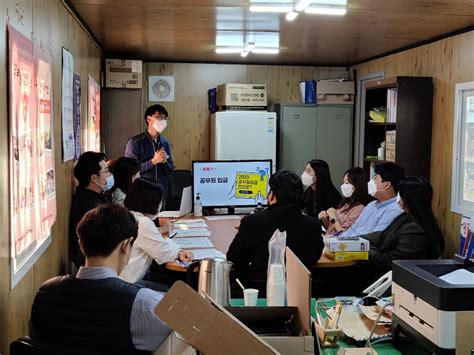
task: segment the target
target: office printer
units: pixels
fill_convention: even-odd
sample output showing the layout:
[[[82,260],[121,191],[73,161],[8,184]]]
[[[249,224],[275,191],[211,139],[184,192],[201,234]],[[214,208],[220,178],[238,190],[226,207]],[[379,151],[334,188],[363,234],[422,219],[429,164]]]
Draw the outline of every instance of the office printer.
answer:
[[[392,290],[394,303],[392,323],[395,345],[400,338],[400,333],[407,335],[431,352],[438,354],[455,354],[457,349],[458,353],[467,354],[474,348],[474,298],[474,284],[472,279],[466,278],[466,284],[454,284],[440,279],[441,276],[449,274],[460,269],[464,269],[470,272],[474,272],[474,267],[455,260],[401,260],[393,262]]]

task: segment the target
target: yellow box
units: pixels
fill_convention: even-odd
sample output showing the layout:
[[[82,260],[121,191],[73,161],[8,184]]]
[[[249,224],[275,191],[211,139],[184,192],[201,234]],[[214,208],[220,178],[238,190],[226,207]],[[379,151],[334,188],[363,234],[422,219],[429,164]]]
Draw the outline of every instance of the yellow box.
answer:
[[[342,261],[363,260],[368,260],[368,251],[364,251],[365,252],[326,252],[325,255],[331,259],[335,261]]]
[[[267,108],[267,95],[266,84],[250,84],[228,83],[226,84],[218,85],[217,94],[217,106],[239,106],[258,107]]]

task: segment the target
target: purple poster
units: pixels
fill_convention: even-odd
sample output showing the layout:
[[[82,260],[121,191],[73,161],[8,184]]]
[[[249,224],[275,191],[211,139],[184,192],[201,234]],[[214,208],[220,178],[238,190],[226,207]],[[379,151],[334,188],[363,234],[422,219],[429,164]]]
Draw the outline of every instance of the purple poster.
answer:
[[[73,83],[73,127],[75,147],[75,155],[74,159],[76,162],[81,154],[81,136],[80,117],[80,113],[81,106],[80,108],[81,92],[81,80],[79,75],[74,74]]]

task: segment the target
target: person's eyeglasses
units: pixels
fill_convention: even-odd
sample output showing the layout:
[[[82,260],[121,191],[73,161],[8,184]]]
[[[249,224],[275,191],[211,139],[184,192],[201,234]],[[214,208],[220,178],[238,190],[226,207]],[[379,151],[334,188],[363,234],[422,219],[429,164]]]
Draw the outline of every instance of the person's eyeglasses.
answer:
[[[168,116],[164,115],[160,114],[162,115],[152,116],[150,116],[160,121],[167,121],[169,119]]]
[[[103,173],[110,174],[110,170],[107,168],[104,170],[99,171],[99,175]]]

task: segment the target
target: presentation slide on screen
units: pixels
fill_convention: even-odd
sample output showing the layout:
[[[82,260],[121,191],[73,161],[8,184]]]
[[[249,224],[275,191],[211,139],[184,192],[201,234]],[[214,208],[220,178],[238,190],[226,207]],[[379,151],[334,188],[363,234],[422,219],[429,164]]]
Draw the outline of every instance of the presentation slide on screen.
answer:
[[[244,161],[240,162],[228,162],[194,162],[193,171],[193,176],[194,200],[199,192],[201,201],[204,207],[235,206],[252,206],[260,204],[266,204],[266,199],[269,187],[268,187],[271,171],[271,161],[249,162]]]

